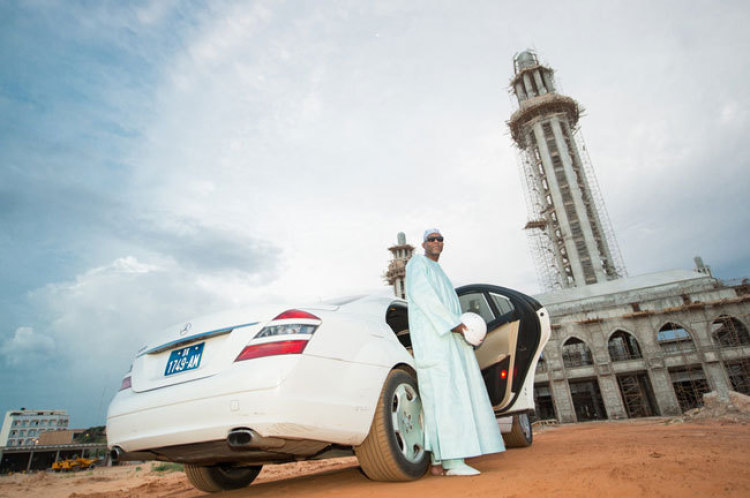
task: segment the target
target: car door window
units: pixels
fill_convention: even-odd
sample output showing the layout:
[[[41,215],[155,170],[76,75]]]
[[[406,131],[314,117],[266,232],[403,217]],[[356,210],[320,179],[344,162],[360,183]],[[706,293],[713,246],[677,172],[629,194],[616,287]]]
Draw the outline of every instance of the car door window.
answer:
[[[495,316],[490,307],[484,294],[482,293],[470,293],[459,296],[459,299],[462,311],[463,312],[473,312],[478,314],[488,323],[494,320]]]
[[[498,294],[494,293],[490,293],[490,297],[495,305],[496,309],[497,309],[500,316],[503,316],[512,314],[515,308],[508,297]]]

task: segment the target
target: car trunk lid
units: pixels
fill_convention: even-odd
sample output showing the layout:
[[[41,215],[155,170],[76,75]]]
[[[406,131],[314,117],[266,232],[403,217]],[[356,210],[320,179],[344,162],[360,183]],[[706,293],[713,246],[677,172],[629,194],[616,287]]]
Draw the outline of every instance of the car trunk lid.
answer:
[[[200,379],[214,375],[231,366],[237,356],[248,342],[275,316],[288,307],[272,305],[261,308],[227,311],[199,318],[170,327],[162,331],[152,343],[140,349],[134,361],[131,374],[132,389],[136,392],[141,392]],[[338,307],[331,305],[315,305],[316,309],[334,310]],[[304,309],[313,309],[309,306]]]

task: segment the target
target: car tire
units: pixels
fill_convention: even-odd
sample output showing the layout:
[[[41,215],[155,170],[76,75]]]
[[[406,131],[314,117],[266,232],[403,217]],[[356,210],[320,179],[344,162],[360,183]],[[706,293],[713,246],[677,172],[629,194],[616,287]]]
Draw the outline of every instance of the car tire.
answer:
[[[511,431],[507,434],[503,434],[503,438],[507,447],[512,448],[527,447],[531,445],[533,441],[533,431],[528,413],[524,413],[513,416]]]
[[[263,466],[239,467],[218,465],[210,466],[201,466],[189,464],[184,464],[184,470],[187,477],[193,486],[202,491],[207,492],[216,492],[243,488],[247,486],[257,477]]]
[[[414,376],[402,370],[392,370],[387,377],[382,389],[369,434],[361,445],[353,448],[362,470],[369,479],[377,481],[409,481],[417,479],[424,475],[429,465],[429,455],[424,448],[424,435],[421,399]]]

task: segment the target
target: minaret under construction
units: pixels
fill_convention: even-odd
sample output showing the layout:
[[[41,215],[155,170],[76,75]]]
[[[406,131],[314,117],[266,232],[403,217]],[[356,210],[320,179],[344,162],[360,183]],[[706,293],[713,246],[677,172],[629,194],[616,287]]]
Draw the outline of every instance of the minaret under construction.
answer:
[[[529,220],[525,227],[528,233],[541,284],[545,290],[578,287],[623,277],[625,271],[598,187],[577,126],[582,110],[574,99],[557,93],[553,70],[539,63],[536,53],[528,50],[514,56],[514,74],[510,88],[517,100],[518,108],[512,115],[508,123],[512,137],[519,150],[525,187]]]
[[[406,243],[406,235],[402,232],[397,233],[397,244],[389,248],[392,254],[392,259],[389,264],[388,269],[383,276],[384,280],[389,284],[393,286],[394,294],[398,297],[405,299],[405,271],[406,265],[412,256],[415,248],[411,245]]]

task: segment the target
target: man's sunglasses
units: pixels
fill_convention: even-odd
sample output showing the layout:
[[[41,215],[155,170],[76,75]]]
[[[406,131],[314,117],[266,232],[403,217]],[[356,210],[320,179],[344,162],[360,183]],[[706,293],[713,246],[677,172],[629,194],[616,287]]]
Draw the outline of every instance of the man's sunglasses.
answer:
[[[432,236],[434,237],[429,237],[425,240],[428,242],[433,242],[437,241],[438,242],[442,242],[444,241],[444,237],[440,236]]]

